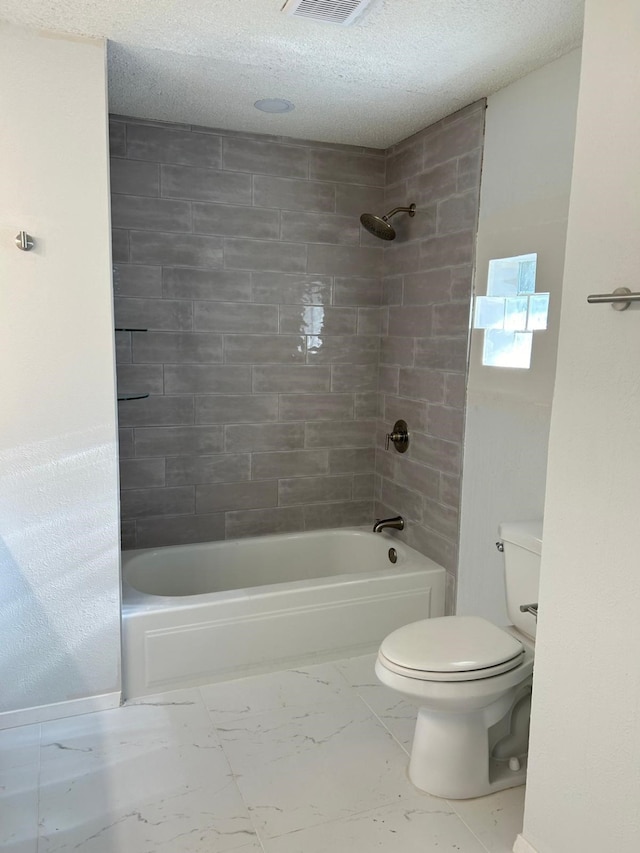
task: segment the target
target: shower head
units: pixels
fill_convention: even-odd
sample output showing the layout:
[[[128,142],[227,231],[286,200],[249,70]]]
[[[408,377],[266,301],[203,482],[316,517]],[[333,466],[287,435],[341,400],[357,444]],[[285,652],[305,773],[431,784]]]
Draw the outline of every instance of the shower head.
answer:
[[[411,218],[415,215],[416,204],[412,204],[407,207],[397,207],[382,217],[367,213],[362,214],[360,218],[361,223],[369,233],[381,239],[390,241],[396,238],[396,231],[388,221],[393,216],[399,212],[407,212]]]

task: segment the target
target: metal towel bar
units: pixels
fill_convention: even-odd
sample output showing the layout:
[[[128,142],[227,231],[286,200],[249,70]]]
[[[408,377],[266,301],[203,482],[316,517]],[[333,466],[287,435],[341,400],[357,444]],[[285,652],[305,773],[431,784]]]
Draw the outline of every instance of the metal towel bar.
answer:
[[[623,311],[629,308],[632,302],[640,301],[640,292],[632,292],[628,287],[618,287],[612,293],[606,294],[592,294],[587,297],[587,302],[592,304],[607,303],[611,303],[614,310]]]

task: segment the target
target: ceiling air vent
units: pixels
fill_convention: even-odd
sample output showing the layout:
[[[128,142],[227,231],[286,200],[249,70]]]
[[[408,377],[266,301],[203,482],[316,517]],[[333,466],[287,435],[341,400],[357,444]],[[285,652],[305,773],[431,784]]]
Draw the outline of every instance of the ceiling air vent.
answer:
[[[281,10],[289,15],[346,26],[352,24],[371,2],[371,0],[287,0]]]

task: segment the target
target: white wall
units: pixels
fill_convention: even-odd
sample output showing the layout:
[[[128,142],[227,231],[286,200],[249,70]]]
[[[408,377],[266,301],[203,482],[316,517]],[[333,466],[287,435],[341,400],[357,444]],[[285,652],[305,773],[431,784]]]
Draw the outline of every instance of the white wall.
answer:
[[[3,122],[0,137],[0,316],[3,357],[0,363],[0,679],[0,726],[37,718],[37,714],[17,716],[11,711],[103,694],[118,693],[120,680],[118,509],[116,427],[110,262],[109,204],[104,43],[24,31],[4,24],[0,29],[0,113]],[[36,247],[29,253],[17,250],[13,239],[21,228],[35,237]],[[41,715],[62,713],[53,709]]]
[[[517,848],[549,853],[638,853],[640,841],[640,307],[618,314],[607,305],[586,305],[587,294],[625,286],[640,292],[640,177],[638,141],[640,137],[640,7],[637,0],[587,0],[585,34],[557,369],[549,449],[549,462],[529,769],[523,842]]]
[[[532,367],[526,370],[482,366],[483,331],[472,332],[465,438],[457,613],[481,615],[499,624],[507,624],[502,558],[495,547],[500,521],[540,518],[543,514],[548,435],[556,356],[580,66],[580,51],[575,51],[521,79],[488,99],[476,262],[476,294],[485,294],[489,259],[538,252],[537,291],[551,292],[549,330],[534,333]]]

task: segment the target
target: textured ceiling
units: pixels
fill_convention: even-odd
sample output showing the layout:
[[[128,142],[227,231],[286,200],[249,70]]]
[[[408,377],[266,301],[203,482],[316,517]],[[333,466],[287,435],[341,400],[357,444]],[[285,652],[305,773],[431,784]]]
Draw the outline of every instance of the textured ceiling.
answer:
[[[291,17],[280,12],[284,0],[8,0],[3,0],[0,17],[13,23],[73,34],[109,38],[110,111],[146,118],[384,148],[474,100],[491,93],[581,44],[583,0],[376,0],[351,28]],[[284,115],[264,115],[253,108],[254,100],[276,96],[295,102],[296,110]]]

